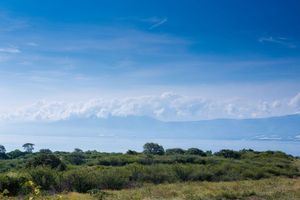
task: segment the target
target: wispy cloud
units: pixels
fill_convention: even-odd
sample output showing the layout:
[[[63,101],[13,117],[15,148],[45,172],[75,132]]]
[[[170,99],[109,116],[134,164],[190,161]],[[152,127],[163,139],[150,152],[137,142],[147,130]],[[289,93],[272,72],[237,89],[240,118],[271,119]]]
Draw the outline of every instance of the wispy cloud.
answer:
[[[168,21],[168,18],[164,18],[160,19],[156,18],[157,19],[153,20],[152,21],[153,24],[148,28],[151,30],[160,26],[164,24]]]
[[[164,24],[168,21],[168,18],[166,17],[160,17],[154,16],[150,17],[143,18],[139,17],[126,17],[120,18],[117,20],[127,21],[137,23],[141,23],[145,24],[150,27],[149,28],[147,28],[151,30],[156,28]]]
[[[12,54],[17,53],[21,53],[20,49],[16,47],[9,47],[5,48],[0,48],[0,52],[5,53],[14,53]]]
[[[94,26],[86,26],[86,28],[75,26],[66,26],[58,30],[45,30],[41,29],[39,33],[33,32],[31,34],[20,37],[18,34],[3,33],[0,39],[1,47],[0,45],[1,63],[6,62],[7,67],[9,64],[11,69],[19,67],[22,71],[29,68],[22,68],[18,65],[31,63],[33,68],[45,68],[49,67],[58,68],[64,67],[68,65],[72,67],[76,65],[80,68],[84,68],[88,71],[94,68],[102,66],[106,68],[114,68],[116,62],[123,60],[131,60],[134,58],[139,59],[139,55],[150,57],[162,57],[170,55],[174,56],[180,54],[189,46],[191,42],[183,38],[173,36],[173,35],[154,33],[131,28],[127,28]],[[69,63],[58,63],[58,61],[68,59]],[[64,46],[56,39],[60,38],[64,40]],[[78,52],[84,54],[84,56],[78,56]],[[102,59],[104,56],[111,59]],[[127,63],[129,68],[133,65]],[[87,64],[91,67],[86,67]],[[79,34],[72,34],[76,32]],[[10,56],[8,60],[7,56]]]
[[[27,19],[23,18],[21,18],[13,17],[8,14],[4,12],[0,12],[0,32],[8,32],[15,31],[29,27],[29,21]]]
[[[27,42],[26,45],[30,46],[35,47],[39,46],[37,43],[33,42]]]
[[[283,37],[274,37],[270,36],[268,37],[263,37],[259,38],[259,42],[264,43],[273,43],[285,46],[289,48],[294,48],[298,47],[287,38]]]

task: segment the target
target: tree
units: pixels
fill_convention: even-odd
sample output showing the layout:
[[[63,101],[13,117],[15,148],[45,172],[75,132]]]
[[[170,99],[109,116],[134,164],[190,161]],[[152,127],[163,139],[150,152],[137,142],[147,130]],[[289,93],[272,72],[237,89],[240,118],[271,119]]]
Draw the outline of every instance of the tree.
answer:
[[[208,156],[212,156],[213,154],[211,150],[208,150],[204,153]]]
[[[164,154],[164,150],[163,146],[160,145],[156,143],[147,143],[143,146],[144,150],[143,152],[146,154],[162,155]]]
[[[126,153],[126,154],[131,155],[137,155],[139,153],[136,151],[132,150],[128,150]]]
[[[236,151],[227,149],[224,149],[220,151],[215,153],[216,156],[223,156],[224,158],[228,158],[239,159],[241,157],[241,153]]]
[[[186,154],[193,155],[207,156],[207,154],[203,151],[197,148],[189,148],[186,152]]]
[[[83,150],[79,149],[80,148],[75,148],[74,151],[74,153],[83,153]]]
[[[40,149],[39,152],[42,153],[47,154],[51,154],[53,152],[49,149]]]
[[[13,159],[23,156],[25,154],[27,154],[17,149],[13,151],[12,151],[6,154],[10,157],[9,158]]]
[[[2,145],[0,145],[0,153],[1,153],[5,154],[6,152],[6,150],[4,146]]]
[[[54,168],[62,170],[66,169],[65,168],[65,164],[56,156],[52,154],[39,154],[28,161],[27,166],[28,167],[36,167],[40,166],[49,167],[53,169]]]
[[[85,155],[84,157],[83,153],[78,152],[74,152],[70,154],[69,154],[66,159],[72,164],[76,165],[80,165],[84,163],[85,161]]]
[[[22,146],[27,153],[32,153],[34,149],[34,144],[30,143],[26,143]]]
[[[4,146],[2,145],[0,145],[0,159],[7,159],[8,157],[6,154],[6,150]]]
[[[168,149],[166,150],[166,154],[170,155],[179,154],[184,154],[185,152],[183,149],[179,148],[171,148],[173,149]]]

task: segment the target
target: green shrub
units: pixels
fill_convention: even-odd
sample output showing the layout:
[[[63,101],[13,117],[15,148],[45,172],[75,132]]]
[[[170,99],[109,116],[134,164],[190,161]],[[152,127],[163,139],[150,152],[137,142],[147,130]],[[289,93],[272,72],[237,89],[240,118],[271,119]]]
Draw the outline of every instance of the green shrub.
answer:
[[[84,193],[85,192],[92,189],[98,188],[98,185],[97,178],[94,174],[92,170],[88,169],[74,169],[76,170],[71,170],[64,173],[60,181],[60,188],[64,191],[75,191]]]
[[[9,158],[13,159],[21,157],[25,155],[26,155],[26,153],[21,151],[17,149],[8,153],[7,154]]]
[[[37,167],[39,168],[32,169],[28,172],[30,176],[30,179],[36,184],[41,187],[42,190],[54,190],[59,187],[58,186],[57,179],[58,181],[58,172],[49,168],[43,167]]]
[[[58,169],[63,170],[66,168],[65,164],[56,156],[52,154],[40,154],[36,156],[35,156],[27,162],[27,167],[41,167],[39,166],[49,167],[54,169],[54,168]]]
[[[181,181],[186,181],[191,180],[193,172],[195,171],[192,166],[188,165],[174,165],[172,170],[173,170],[177,179]]]
[[[130,163],[131,162],[127,159],[122,158],[124,157],[118,156],[111,156],[109,157],[105,157],[98,159],[98,163],[99,165],[110,166],[123,166]]]
[[[141,171],[140,176],[138,181],[144,182],[148,182],[156,184],[167,182],[172,182],[176,180],[176,178],[175,174],[170,165],[156,164],[154,165],[148,166],[144,166]]]
[[[183,149],[179,148],[174,148],[170,149],[167,149],[166,151],[166,155],[173,155],[176,154],[174,155],[179,154],[184,154],[185,152]]]
[[[106,189],[121,189],[125,187],[129,184],[129,175],[130,175],[127,170],[124,169],[126,168],[111,168],[107,169],[104,169],[99,171],[95,174],[98,180],[99,187],[97,188]]]
[[[136,151],[132,150],[128,150],[126,153],[126,154],[131,155],[137,155],[139,153]]]
[[[53,152],[49,149],[40,149],[39,152],[42,153],[47,154],[51,154]]]
[[[218,152],[215,153],[216,156],[223,156],[225,158],[230,158],[237,159],[241,158],[241,154],[240,152],[226,149],[225,149],[223,150],[222,150]]]
[[[85,163],[85,157],[83,153],[81,152],[74,152],[70,154],[66,157],[67,161],[69,161],[71,164],[76,165],[80,165],[84,163]]]
[[[203,156],[207,156],[207,154],[203,151],[197,148],[189,148],[185,153],[189,155],[196,155]]]
[[[0,174],[0,191],[1,193],[5,190],[9,192],[9,195],[16,195],[21,192],[22,185],[28,180],[28,177],[22,176],[15,173],[10,173],[6,174]]]

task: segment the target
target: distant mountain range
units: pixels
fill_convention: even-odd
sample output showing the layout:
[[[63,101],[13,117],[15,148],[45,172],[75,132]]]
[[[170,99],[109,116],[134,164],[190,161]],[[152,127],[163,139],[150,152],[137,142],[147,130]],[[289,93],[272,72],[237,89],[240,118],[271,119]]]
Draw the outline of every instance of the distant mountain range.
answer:
[[[50,122],[5,123],[0,126],[0,134],[19,134],[42,135],[63,135],[67,136],[71,135],[78,136],[120,137],[151,138],[183,138],[212,139],[245,139],[268,140],[300,140],[300,115],[289,115],[285,116],[265,118],[247,119],[219,119],[213,120],[187,121],[165,122],[146,117],[111,117],[103,119],[96,118],[80,119],[71,119],[62,121]]]

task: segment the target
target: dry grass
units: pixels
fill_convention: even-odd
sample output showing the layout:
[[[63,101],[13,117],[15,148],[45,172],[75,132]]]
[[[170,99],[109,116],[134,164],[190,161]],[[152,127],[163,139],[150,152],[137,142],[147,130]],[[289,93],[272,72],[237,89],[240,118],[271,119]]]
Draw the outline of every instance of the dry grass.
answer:
[[[282,200],[300,200],[300,179],[272,178],[273,179],[268,179],[256,181],[247,181],[225,182],[220,182],[216,183],[206,182],[181,183],[175,184],[166,184],[153,186],[153,185],[146,186],[138,189],[115,191],[112,196],[107,199],[138,200],[142,199],[153,200],[165,199],[172,200],[203,200],[214,199],[218,200],[225,199],[240,199],[257,200],[262,199],[271,200],[275,199]]]
[[[271,178],[269,179],[259,180],[255,181],[251,180],[247,181],[221,182],[194,182],[170,184],[152,185],[145,185],[140,188],[120,190],[118,191],[105,191],[108,195],[103,198],[103,200],[230,200],[244,200],[300,200],[300,179],[278,178]],[[45,200],[49,199],[62,200],[86,200],[101,199],[101,198],[94,198],[87,194],[81,194],[73,192],[72,193],[36,198],[34,199],[41,199]]]

